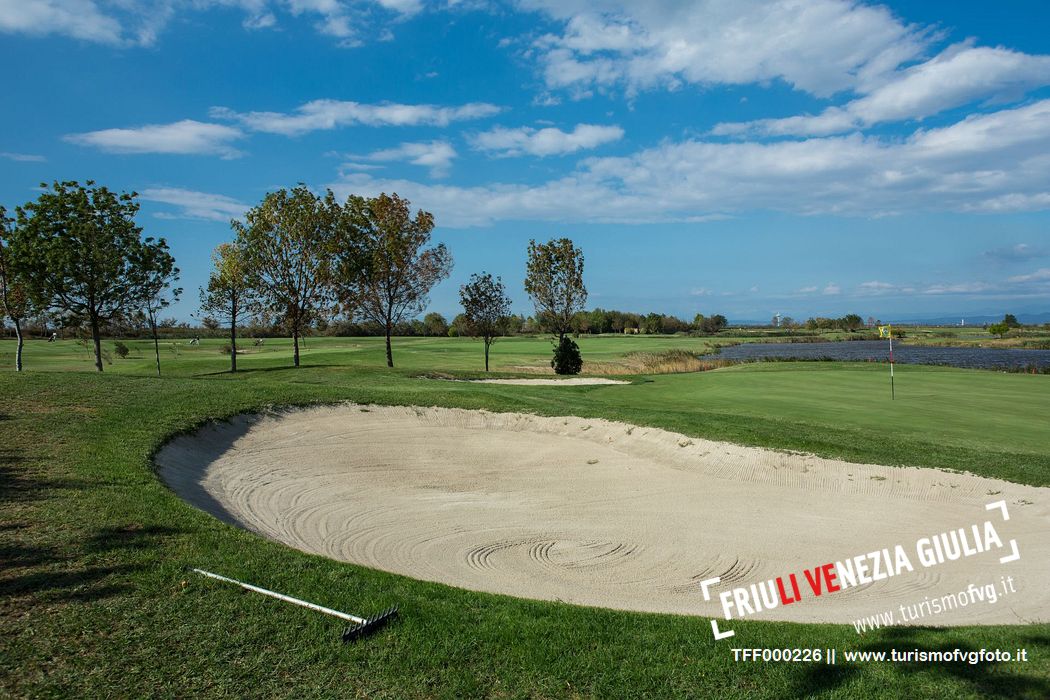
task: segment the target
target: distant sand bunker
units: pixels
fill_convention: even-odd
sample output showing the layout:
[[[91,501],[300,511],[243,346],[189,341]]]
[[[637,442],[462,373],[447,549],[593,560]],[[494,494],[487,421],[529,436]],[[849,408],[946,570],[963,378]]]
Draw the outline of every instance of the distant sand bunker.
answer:
[[[571,386],[594,385],[614,385],[631,384],[627,381],[596,377],[576,377],[578,378],[556,379],[532,378],[489,379],[471,380],[459,380],[477,383],[536,386]]]
[[[1050,620],[1050,490],[926,469],[863,465],[707,441],[655,429],[605,421],[450,409],[345,405],[234,419],[173,440],[156,457],[162,479],[186,500],[220,518],[302,550],[379,569],[476,590],[620,609],[721,616],[719,605],[703,601],[698,581],[720,575],[723,587],[752,584],[795,571],[804,587],[803,569],[901,544],[907,548],[917,571],[779,608],[752,618],[845,623],[882,612],[1013,576],[1017,591],[994,604],[976,603],[923,621],[931,625],[1021,623]],[[1000,566],[998,550],[923,570],[912,550],[917,539],[978,523],[993,519],[1002,539],[1017,538],[1022,559]],[[1012,519],[1003,523],[983,505],[1004,498]]]

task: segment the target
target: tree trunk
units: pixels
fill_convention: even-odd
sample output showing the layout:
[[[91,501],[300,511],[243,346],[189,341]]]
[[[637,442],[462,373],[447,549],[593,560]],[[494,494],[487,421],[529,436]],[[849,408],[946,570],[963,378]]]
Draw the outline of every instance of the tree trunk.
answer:
[[[299,330],[296,327],[293,331],[293,364],[297,369],[300,365]]]
[[[392,327],[389,321],[386,325],[386,351],[387,365],[390,369],[394,367],[392,356],[391,341]]]
[[[235,373],[237,370],[236,364],[237,360],[236,331],[236,311],[231,312],[230,340],[231,342],[231,373]]]
[[[159,354],[159,343],[155,316],[152,311],[148,311],[148,316],[155,347],[155,353],[156,365],[158,377],[161,376],[161,370]]]
[[[16,348],[16,371],[21,372],[23,368],[22,359],[24,340],[21,329],[20,320],[16,318],[12,318],[16,336],[17,343]]]
[[[485,347],[485,371],[488,372],[489,370],[489,356],[490,340],[487,338],[484,339]]]
[[[94,349],[96,370],[103,373],[103,368],[101,352],[101,344],[99,324],[97,315],[92,311],[90,318],[90,325]]]

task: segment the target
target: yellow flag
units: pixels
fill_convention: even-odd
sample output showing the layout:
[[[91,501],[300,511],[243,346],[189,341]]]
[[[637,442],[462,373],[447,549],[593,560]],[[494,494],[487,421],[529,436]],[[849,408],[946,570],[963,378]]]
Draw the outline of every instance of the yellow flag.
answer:
[[[891,326],[878,326],[879,334],[879,338],[887,338],[891,337]]]

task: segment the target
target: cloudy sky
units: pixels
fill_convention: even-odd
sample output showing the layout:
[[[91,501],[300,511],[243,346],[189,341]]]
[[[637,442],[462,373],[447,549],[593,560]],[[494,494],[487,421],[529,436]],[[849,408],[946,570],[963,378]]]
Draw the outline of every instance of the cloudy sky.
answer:
[[[527,240],[567,235],[584,248],[591,306],[763,320],[778,312],[798,318],[852,312],[889,319],[923,316],[1050,312],[1050,35],[1050,8],[1043,2],[896,2],[697,0],[521,0],[517,2],[384,0],[0,0],[0,63],[4,100],[0,115],[0,202],[11,208],[32,198],[42,180],[87,179],[141,194],[140,222],[151,235],[168,237],[183,273],[185,300],[175,310],[188,320],[208,271],[210,249],[230,237],[229,222],[271,190],[301,182],[342,195],[396,192],[436,215],[435,237],[448,243],[457,262],[453,276],[432,294],[436,311],[455,314],[458,285],[477,270],[504,276],[519,311],[529,311],[521,284]]]

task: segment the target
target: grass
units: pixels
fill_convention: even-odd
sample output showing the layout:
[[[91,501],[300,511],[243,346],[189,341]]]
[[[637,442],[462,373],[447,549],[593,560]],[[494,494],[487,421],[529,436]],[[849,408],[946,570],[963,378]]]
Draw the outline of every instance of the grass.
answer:
[[[46,697],[641,697],[1047,697],[1050,693],[1050,625],[893,629],[859,637],[851,626],[734,622],[735,639],[715,643],[706,619],[618,612],[469,592],[309,556],[219,522],[179,501],[154,477],[149,456],[170,436],[212,419],[273,406],[340,401],[453,406],[604,417],[654,425],[694,435],[872,461],[959,468],[1033,484],[1048,485],[1050,377],[918,367],[898,368],[898,400],[890,403],[884,368],[865,364],[793,363],[742,366],[700,373],[632,377],[633,385],[559,388],[476,385],[418,379],[427,370],[470,376],[481,364],[481,344],[460,339],[396,339],[397,370],[383,368],[382,343],[373,339],[309,339],[303,369],[289,369],[289,344],[267,340],[263,350],[240,357],[245,372],[230,376],[217,342],[162,355],[164,377],[150,376],[152,359],[142,342],[98,377],[71,343],[31,343],[26,352],[27,373],[1,372],[0,462],[0,695]],[[859,649],[1028,649],[1028,664],[871,664],[839,665],[734,663],[733,646]],[[340,609],[369,613],[398,602],[404,615],[391,628],[361,644],[342,646],[337,621],[192,576],[185,567],[202,567]],[[683,348],[683,338],[583,338],[584,356],[619,363],[629,353]],[[544,365],[551,345],[543,339],[516,339],[493,346],[498,370]]]

